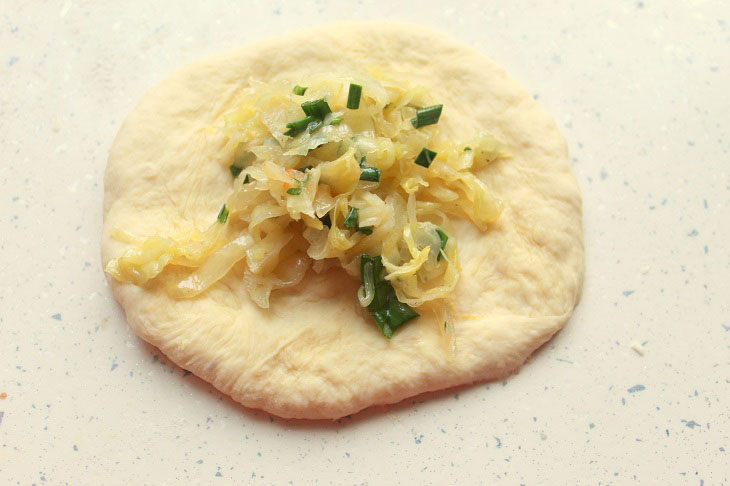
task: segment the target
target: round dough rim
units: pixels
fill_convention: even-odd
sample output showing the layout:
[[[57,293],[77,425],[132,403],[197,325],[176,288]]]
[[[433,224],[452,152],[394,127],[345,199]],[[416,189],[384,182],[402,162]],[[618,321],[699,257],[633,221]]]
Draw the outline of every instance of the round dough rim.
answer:
[[[209,347],[232,342],[246,351],[242,355],[255,356],[244,339],[233,339],[215,325],[202,339],[200,333],[185,334],[191,323],[181,327],[179,312],[192,312],[193,322],[201,319],[200,313],[193,308],[206,298],[181,303],[163,316],[151,309],[166,298],[149,290],[111,280],[112,290],[124,309],[131,326],[138,335],[158,347],[180,366],[193,372],[246,406],[259,408],[284,417],[309,418],[337,418],[376,404],[392,403],[420,393],[468,383],[504,377],[520,366],[532,352],[546,341],[566,323],[578,299],[583,275],[583,264],[580,195],[569,165],[564,141],[551,120],[523,89],[505,75],[504,71],[475,51],[430,30],[409,25],[361,23],[322,27],[265,41],[196,62],[178,70],[146,95],[125,122],[113,146],[105,179],[105,217],[102,256],[104,263],[117,254],[121,246],[110,238],[110,231],[117,226],[114,204],[128,203],[129,195],[117,187],[120,171],[126,167],[140,140],[147,140],[145,121],[160,108],[160,101],[177,92],[188,94],[189,87],[200,81],[200,72],[208,73],[211,66],[230,65],[233,60],[261,58],[263,53],[302,43],[316,32],[320,39],[351,39],[364,34],[397,40],[409,48],[415,62],[438,62],[445,58],[473,60],[472,66],[460,68],[504,83],[505,106],[515,111],[515,117],[530,117],[530,127],[538,126],[546,139],[525,148],[525,154],[537,153],[555,166],[539,167],[553,170],[564,179],[561,190],[568,189],[568,195],[554,198],[576,229],[566,247],[577,247],[569,251],[555,243],[556,251],[572,252],[567,258],[572,266],[567,272],[565,301],[556,306],[556,312],[538,315],[499,314],[458,322],[457,332],[460,358],[439,360],[432,357],[439,352],[431,349],[427,362],[418,361],[424,345],[403,353],[401,375],[391,383],[367,382],[358,390],[340,376],[329,376],[326,370],[316,369],[319,380],[311,379],[310,388],[321,386],[323,391],[310,392],[285,381],[279,389],[270,390],[280,375],[268,368],[255,370],[263,361],[257,358],[250,361],[213,352]],[[401,345],[430,339],[405,328],[389,344],[367,339],[362,343],[353,343],[350,351],[368,354],[393,351],[390,347],[404,334]],[[202,92],[215,91],[216,82],[226,86],[221,103],[240,87],[229,83],[236,74],[225,70],[210,87],[204,79]],[[237,323],[240,319],[234,311],[215,307],[219,313],[218,323]],[[201,223],[210,210],[206,208],[189,216],[197,223]],[[146,177],[154,178],[147,160],[137,164]],[[209,106],[192,116],[206,116],[222,108]],[[462,267],[469,268],[469,262],[462,260]],[[275,362],[273,368],[281,368],[281,362]],[[209,205],[219,207],[219,201]]]

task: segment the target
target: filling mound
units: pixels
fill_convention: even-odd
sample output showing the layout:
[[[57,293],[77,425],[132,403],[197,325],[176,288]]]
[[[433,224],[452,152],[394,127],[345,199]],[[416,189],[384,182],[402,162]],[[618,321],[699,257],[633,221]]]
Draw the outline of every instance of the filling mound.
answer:
[[[269,308],[271,291],[300,284],[310,269],[319,273],[337,265],[362,283],[355,297],[388,339],[396,329],[425,311],[435,313],[441,332],[447,336],[454,332],[449,300],[460,275],[457,241],[449,221],[454,218],[467,219],[483,232],[500,216],[501,203],[474,173],[491,162],[508,156],[493,136],[481,134],[467,140],[453,140],[439,128],[439,119],[449,114],[413,77],[371,69],[368,75],[320,75],[298,80],[296,85],[286,81],[267,83],[253,81],[238,99],[235,110],[225,114],[218,127],[228,139],[221,158],[231,178],[230,195],[209,228],[180,235],[138,237],[118,229],[113,236],[132,245],[121,256],[110,261],[105,270],[117,280],[143,285],[167,272],[171,275],[161,280],[170,296],[181,299],[195,297],[232,271],[238,277],[250,299],[262,308]]]

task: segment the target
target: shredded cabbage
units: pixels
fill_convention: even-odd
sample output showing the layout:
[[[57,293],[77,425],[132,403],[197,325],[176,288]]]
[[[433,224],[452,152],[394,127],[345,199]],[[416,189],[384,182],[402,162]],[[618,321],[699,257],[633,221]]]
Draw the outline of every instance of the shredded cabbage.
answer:
[[[420,109],[435,102],[415,78],[372,68],[369,74],[319,75],[292,82],[265,83],[254,81],[242,94],[237,108],[221,117],[220,127],[227,140],[223,154],[233,176],[231,192],[226,201],[227,218],[219,219],[203,232],[196,231],[185,235],[137,237],[119,231],[115,237],[132,244],[123,254],[109,262],[105,270],[118,280],[143,285],[159,276],[169,266],[179,267],[173,278],[165,279],[165,289],[176,298],[191,298],[203,292],[231,272],[239,275],[250,298],[260,307],[268,308],[271,291],[299,284],[311,267],[319,273],[336,262],[354,277],[360,277],[360,255],[380,255],[384,275],[365,277],[356,297],[364,308],[378,304],[378,286],[391,285],[399,302],[407,306],[429,308],[437,317],[441,334],[452,335],[454,326],[448,303],[460,275],[457,241],[449,222],[452,217],[466,218],[483,231],[500,216],[501,203],[475,172],[508,154],[494,137],[484,134],[459,143],[448,139],[435,124],[415,128],[412,121]],[[327,114],[304,119],[303,102],[327,101]],[[359,109],[346,109],[349,83],[363,86]],[[413,163],[425,147],[437,154],[429,168]],[[294,83],[308,87],[304,96],[292,93]],[[380,180],[361,180],[364,170],[378,174]]]

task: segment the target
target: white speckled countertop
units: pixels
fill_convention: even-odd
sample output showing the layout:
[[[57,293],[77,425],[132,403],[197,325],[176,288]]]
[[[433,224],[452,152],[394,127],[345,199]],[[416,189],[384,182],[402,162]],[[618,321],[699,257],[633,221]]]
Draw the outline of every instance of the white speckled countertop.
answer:
[[[365,1],[235,2],[115,2],[125,7],[100,7],[101,2],[8,2],[0,10],[0,474],[0,484],[529,484],[730,484],[730,10],[726,1],[531,1],[454,3]],[[105,282],[99,259],[103,175],[107,153],[121,122],[147,88],[173,69],[198,57],[309,24],[341,19],[387,19],[413,21],[440,28],[487,54],[530,90],[553,114],[569,140],[573,164],[583,191],[588,271],[582,300],[571,323],[516,375],[503,382],[449,390],[327,424],[287,421],[242,408],[173,364],[131,333]]]

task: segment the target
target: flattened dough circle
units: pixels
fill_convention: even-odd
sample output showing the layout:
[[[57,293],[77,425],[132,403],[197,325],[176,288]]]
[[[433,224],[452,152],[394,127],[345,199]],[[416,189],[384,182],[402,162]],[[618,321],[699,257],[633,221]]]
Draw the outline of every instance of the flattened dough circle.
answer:
[[[207,228],[232,188],[227,167],[215,161],[223,140],[212,129],[250,80],[289,79],[294,84],[304,73],[361,70],[370,64],[417,75],[445,108],[440,124],[460,141],[486,130],[504,141],[514,157],[491,165],[480,175],[506,204],[501,218],[484,234],[465,222],[455,222],[463,272],[455,294],[455,353],[449,355],[429,315],[405,325],[391,341],[384,339],[368,315],[361,314],[354,294],[359,283],[336,270],[318,276],[312,272],[298,288],[273,293],[270,311],[261,309],[235,292],[231,274],[196,299],[174,300],[155,284],[144,288],[111,280],[111,287],[134,331],[178,363],[243,404],[289,418],[337,418],[376,404],[392,403],[423,392],[507,376],[566,323],[579,297],[584,271],[580,193],[568,161],[566,143],[551,119],[531,97],[500,68],[474,50],[427,29],[393,24],[343,24],[281,37],[187,65],[150,90],[125,121],[113,145],[106,170],[102,259],[104,264],[121,253],[125,246],[110,235],[119,228],[141,236],[164,235],[184,227]]]

